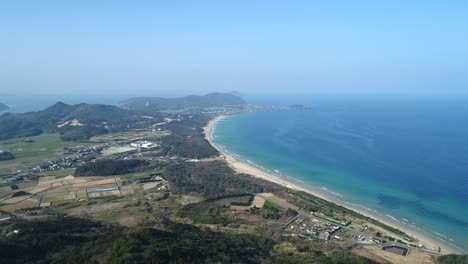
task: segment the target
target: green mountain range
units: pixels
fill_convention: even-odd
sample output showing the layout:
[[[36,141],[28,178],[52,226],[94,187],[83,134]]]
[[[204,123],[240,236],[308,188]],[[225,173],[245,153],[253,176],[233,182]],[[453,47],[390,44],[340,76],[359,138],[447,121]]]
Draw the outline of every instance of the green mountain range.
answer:
[[[219,107],[237,105],[244,105],[248,103],[236,94],[218,93],[210,93],[203,96],[193,95],[183,97],[175,98],[147,97],[137,97],[128,99],[119,103],[123,108],[147,112],[156,111],[173,110],[195,108],[200,108]]]
[[[95,135],[102,134],[113,131],[119,131],[134,128],[138,128],[147,125],[148,119],[143,117],[136,112],[131,110],[122,109],[116,106],[97,104],[84,104],[70,105],[59,102],[41,111],[22,113],[7,113],[0,116],[0,139],[5,139],[38,135],[44,132],[57,132],[61,133],[64,140],[74,140],[85,139]]]

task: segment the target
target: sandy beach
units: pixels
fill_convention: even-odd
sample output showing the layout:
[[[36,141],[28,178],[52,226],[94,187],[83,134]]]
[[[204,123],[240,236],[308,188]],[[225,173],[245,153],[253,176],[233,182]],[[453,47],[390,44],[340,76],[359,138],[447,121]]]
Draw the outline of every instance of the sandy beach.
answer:
[[[217,122],[223,119],[226,116],[218,116],[210,121],[204,129],[206,139],[210,142],[210,144],[222,154],[229,165],[238,173],[244,173],[273,182],[291,189],[307,192],[313,195],[337,204],[377,220],[388,225],[398,229],[415,238],[423,245],[427,248],[436,251],[440,248],[442,254],[457,253],[463,253],[457,247],[429,235],[424,232],[415,229],[385,216],[380,215],[374,212],[355,205],[351,205],[335,197],[319,188],[315,188],[311,186],[306,186],[298,181],[296,182],[292,179],[291,179],[271,173],[258,167],[243,161],[231,155],[215,144],[213,142],[213,130]]]

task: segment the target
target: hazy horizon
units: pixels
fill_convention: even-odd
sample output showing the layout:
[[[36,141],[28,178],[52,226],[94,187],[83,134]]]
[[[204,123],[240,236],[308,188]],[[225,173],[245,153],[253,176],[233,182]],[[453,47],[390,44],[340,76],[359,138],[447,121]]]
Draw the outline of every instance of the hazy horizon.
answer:
[[[4,38],[0,45],[0,94],[24,95],[39,94],[79,95],[84,93],[89,95],[150,96],[171,96],[236,91],[253,94],[390,95],[435,95],[468,96],[468,3],[464,1],[438,2],[434,1],[390,2],[359,1],[353,3],[334,1],[279,3],[272,1],[238,1],[231,3],[208,1],[194,3],[158,3],[144,1],[137,4],[108,1],[97,3],[82,1],[73,4],[56,1],[34,2],[5,2],[0,5],[0,21]]]

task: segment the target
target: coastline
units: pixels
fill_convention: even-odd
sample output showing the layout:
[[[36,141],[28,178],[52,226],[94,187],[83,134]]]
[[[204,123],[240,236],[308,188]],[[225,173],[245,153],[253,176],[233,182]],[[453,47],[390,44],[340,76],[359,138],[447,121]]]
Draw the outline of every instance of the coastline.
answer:
[[[320,198],[334,203],[379,221],[387,225],[398,229],[415,238],[427,248],[437,252],[439,247],[440,247],[442,254],[460,254],[463,252],[455,246],[431,236],[419,230],[414,229],[396,221],[372,211],[367,210],[357,205],[352,205],[343,201],[320,189],[309,186],[305,187],[300,185],[299,182],[295,183],[293,179],[287,179],[258,167],[241,160],[222,149],[213,142],[213,133],[215,125],[226,116],[222,115],[216,117],[210,121],[204,129],[205,137],[208,142],[216,149],[220,152],[229,166],[239,173],[245,173],[286,187],[292,189],[306,192]]]

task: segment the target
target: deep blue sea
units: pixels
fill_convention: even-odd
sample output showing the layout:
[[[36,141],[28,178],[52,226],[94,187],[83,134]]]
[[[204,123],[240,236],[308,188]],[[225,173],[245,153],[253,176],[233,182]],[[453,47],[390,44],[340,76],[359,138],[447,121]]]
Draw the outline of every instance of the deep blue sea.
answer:
[[[439,98],[327,97],[297,98],[271,98],[256,101],[261,104],[277,104],[307,103],[313,105],[311,110],[260,112],[231,116],[218,123],[215,129],[215,143],[247,160],[272,171],[276,171],[327,191],[344,201],[366,207],[411,226],[420,228],[434,236],[456,245],[468,252],[468,99]]]

